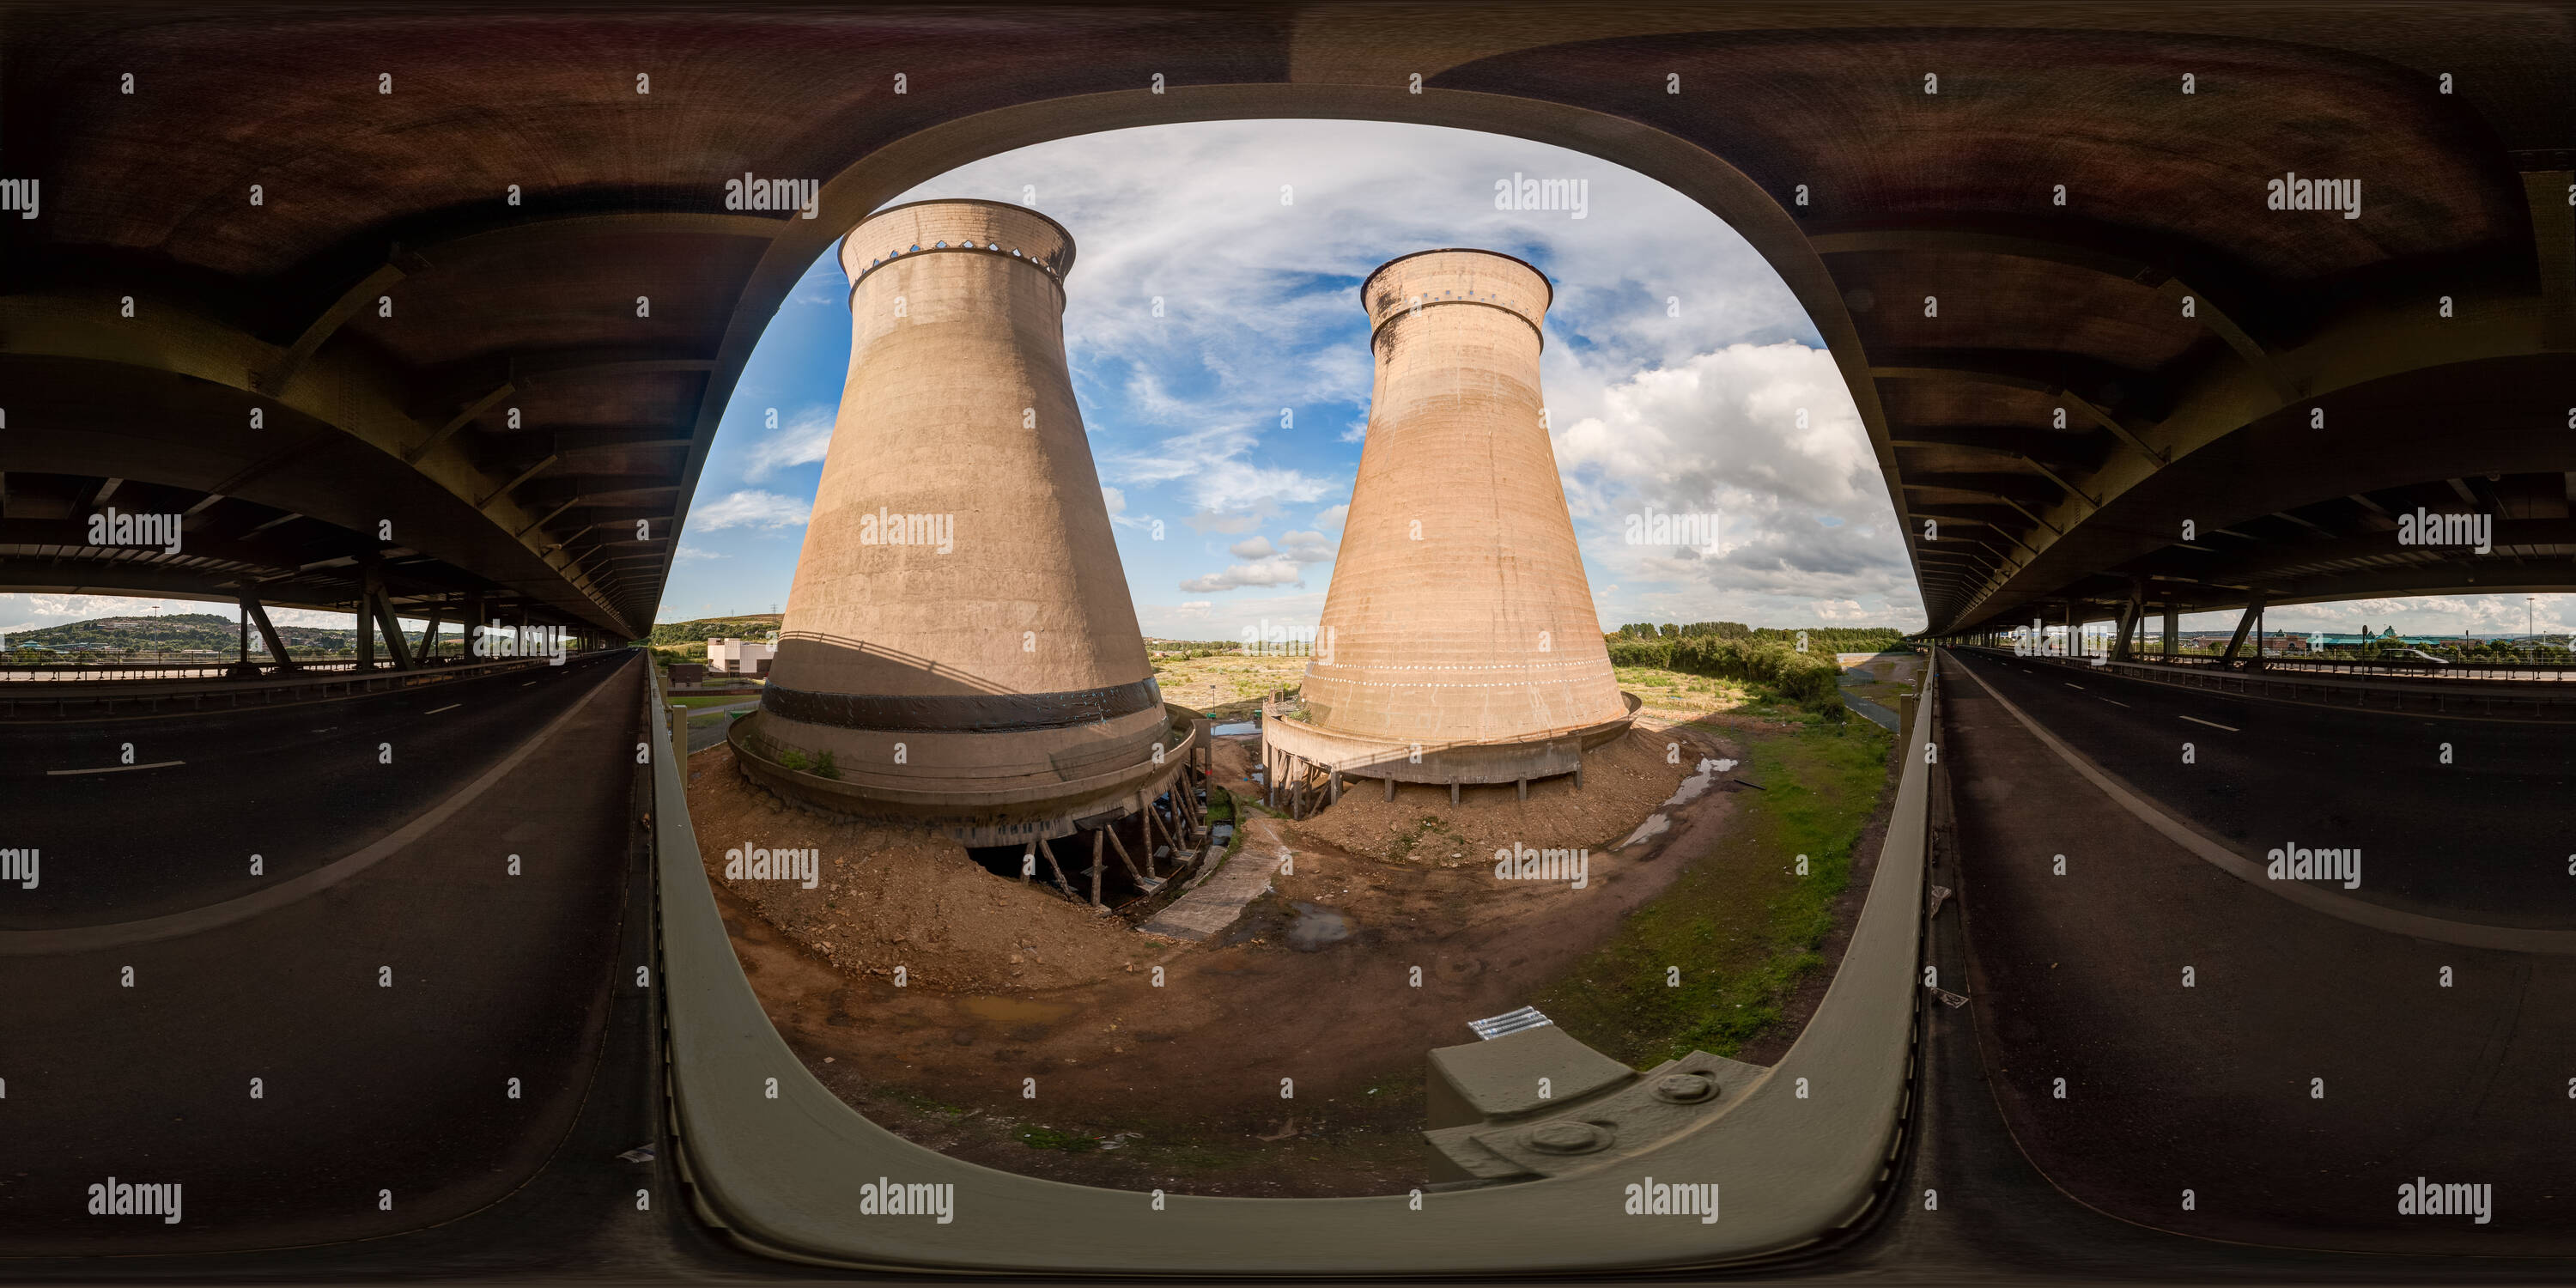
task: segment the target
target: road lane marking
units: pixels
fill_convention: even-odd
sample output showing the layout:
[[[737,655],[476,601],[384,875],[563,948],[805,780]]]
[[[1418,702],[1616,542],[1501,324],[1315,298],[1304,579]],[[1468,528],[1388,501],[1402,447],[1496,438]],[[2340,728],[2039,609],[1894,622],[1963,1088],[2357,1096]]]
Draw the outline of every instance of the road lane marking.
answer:
[[[537,682],[531,681],[522,684],[520,687],[531,687]]]
[[[2101,700],[2117,706],[2121,706],[2125,709],[2129,708],[2129,704],[2123,703],[2107,698],[2102,698]]]
[[[598,703],[614,686],[604,682],[476,779],[394,832],[353,853],[249,895],[182,912],[135,921],[47,930],[0,931],[0,958],[90,952],[105,948],[154,942],[234,924],[287,905],[353,877],[377,863],[425,840],[432,832],[511,775],[543,746]]]
[[[2037,724],[2010,701],[1972,673],[1980,688],[2042,745],[2125,810],[2173,843],[2246,883],[2306,909],[2375,930],[2460,946],[2518,952],[2576,956],[2576,932],[2519,928],[2455,921],[2402,911],[2296,882],[2268,880],[2263,862],[2239,854],[2186,819],[2148,801],[2083,754]]]
[[[183,765],[184,761],[174,760],[172,761],[130,765],[121,765],[92,768],[63,769],[47,770],[48,776],[81,775],[167,767]]]
[[[423,713],[426,714],[438,714],[445,711],[459,709],[463,704],[459,703],[436,709]]]
[[[2084,686],[2074,684],[2071,682],[2062,682],[2068,687],[2082,691]]]
[[[2242,731],[2234,727],[2185,715],[2178,718],[2231,732]]]

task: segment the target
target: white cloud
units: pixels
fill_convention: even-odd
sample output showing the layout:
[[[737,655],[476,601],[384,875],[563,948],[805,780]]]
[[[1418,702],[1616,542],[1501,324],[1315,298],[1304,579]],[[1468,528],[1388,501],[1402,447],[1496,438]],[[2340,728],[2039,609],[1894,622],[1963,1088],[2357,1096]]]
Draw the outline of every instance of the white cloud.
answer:
[[[1345,525],[1349,508],[1345,502],[1317,512],[1314,517],[1314,522],[1321,528],[1339,529]]]
[[[676,559],[684,562],[689,561],[723,559],[732,557],[685,544],[678,546]]]
[[[706,530],[716,530],[735,527],[773,530],[802,526],[810,520],[811,505],[809,501],[760,490],[738,490],[714,501],[693,507],[687,519],[690,526]]]
[[[1239,559],[1254,560],[1265,559],[1277,553],[1265,535],[1256,535],[1243,541],[1237,542],[1229,547],[1229,553]]]
[[[1304,585],[1303,577],[1296,563],[1283,558],[1230,566],[1222,572],[1208,575],[1182,582],[1179,588],[1185,592],[1200,593],[1223,591],[1248,586]]]
[[[758,480],[784,468],[824,461],[835,425],[834,408],[816,406],[802,409],[789,418],[778,431],[753,446],[748,453],[743,470],[745,479]]]
[[[1210,616],[1213,605],[1212,601],[1198,600],[1185,602],[1172,608],[1170,612],[1180,618],[1204,619]]]
[[[1283,534],[1280,555],[1299,564],[1311,564],[1331,561],[1335,553],[1335,543],[1318,531],[1290,531]]]

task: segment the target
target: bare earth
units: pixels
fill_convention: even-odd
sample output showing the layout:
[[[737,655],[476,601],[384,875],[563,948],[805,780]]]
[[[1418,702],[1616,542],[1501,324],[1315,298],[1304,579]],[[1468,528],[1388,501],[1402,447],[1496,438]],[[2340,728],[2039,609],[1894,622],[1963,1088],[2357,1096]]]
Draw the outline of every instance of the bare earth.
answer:
[[[1285,866],[1231,930],[1200,946],[1159,939],[977,866],[953,843],[779,811],[744,785],[721,746],[692,757],[690,808],[737,951],[774,1024],[819,1075],[862,1112],[919,1143],[1006,1170],[1092,1183],[1246,1195],[1398,1193],[1422,1179],[1420,1078],[1426,1049],[1473,1040],[1465,1021],[1525,1005],[1683,870],[1664,851],[1699,853],[1732,809],[1733,796],[1714,792],[1676,813],[1675,828],[1627,853],[1606,853],[1672,792],[1687,767],[1733,748],[1704,730],[1639,731],[1598,757],[1578,800],[1569,780],[1536,784],[1526,805],[1507,787],[1475,790],[1454,810],[1444,789],[1409,788],[1389,807],[1371,784],[1305,823],[1249,816],[1234,861]],[[722,881],[724,851],[748,841],[767,847],[820,847],[823,885]],[[1514,842],[1592,850],[1586,885],[1496,879],[1490,854]],[[1218,780],[1239,779],[1253,758],[1236,740],[1220,740]],[[1388,858],[1393,833],[1414,830],[1410,858]]]

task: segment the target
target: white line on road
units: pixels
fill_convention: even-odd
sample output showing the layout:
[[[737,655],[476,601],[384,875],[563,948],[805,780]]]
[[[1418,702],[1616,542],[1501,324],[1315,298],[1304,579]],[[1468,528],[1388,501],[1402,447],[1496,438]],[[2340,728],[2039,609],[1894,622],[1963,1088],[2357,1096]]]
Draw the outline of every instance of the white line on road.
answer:
[[[2129,708],[2129,704],[2119,702],[2111,699],[2104,698],[2099,700],[2102,700],[2111,704],[2123,707],[2124,709]]]
[[[424,713],[425,714],[437,714],[449,710],[459,709],[463,704],[459,703],[435,709]]]
[[[537,682],[532,681],[521,684],[521,687],[531,687]]]
[[[2179,718],[2232,732],[2241,731],[2235,727],[2228,726],[2190,716],[2184,715]]]
[[[172,761],[130,765],[121,765],[93,768],[66,769],[47,770],[48,776],[80,775],[167,767],[183,765],[184,761],[174,760]]]
[[[2084,686],[2074,684],[2070,682],[2064,682],[2066,687],[2073,688],[2081,691]]]

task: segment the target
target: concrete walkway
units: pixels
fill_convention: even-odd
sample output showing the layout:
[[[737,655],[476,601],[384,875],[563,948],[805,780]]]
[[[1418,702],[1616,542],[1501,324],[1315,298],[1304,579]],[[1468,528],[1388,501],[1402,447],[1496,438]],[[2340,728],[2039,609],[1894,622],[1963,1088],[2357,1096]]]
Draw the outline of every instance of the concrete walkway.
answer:
[[[1271,876],[1289,852],[1277,837],[1275,820],[1255,819],[1243,825],[1242,844],[1234,855],[1139,928],[1143,932],[1202,942],[1222,932],[1240,917],[1245,907],[1271,889]]]

